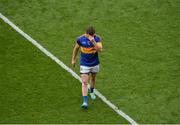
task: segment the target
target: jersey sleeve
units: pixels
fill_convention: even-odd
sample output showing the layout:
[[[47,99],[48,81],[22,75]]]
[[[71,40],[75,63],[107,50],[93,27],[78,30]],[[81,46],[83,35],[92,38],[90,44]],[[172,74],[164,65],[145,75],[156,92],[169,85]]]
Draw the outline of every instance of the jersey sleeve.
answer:
[[[96,35],[95,40],[97,43],[101,42],[101,39],[98,35],[97,37]]]
[[[102,47],[102,44],[101,39],[98,35],[97,37],[96,35],[95,40],[97,44],[97,45]]]

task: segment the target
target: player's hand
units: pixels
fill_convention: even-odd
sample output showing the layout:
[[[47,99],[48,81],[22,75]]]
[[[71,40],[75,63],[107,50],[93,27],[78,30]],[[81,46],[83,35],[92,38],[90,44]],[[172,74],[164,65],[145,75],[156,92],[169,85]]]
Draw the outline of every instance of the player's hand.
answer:
[[[71,62],[72,67],[75,67],[76,62],[73,60]]]
[[[88,38],[92,43],[94,39],[94,37],[90,35],[89,35]]]

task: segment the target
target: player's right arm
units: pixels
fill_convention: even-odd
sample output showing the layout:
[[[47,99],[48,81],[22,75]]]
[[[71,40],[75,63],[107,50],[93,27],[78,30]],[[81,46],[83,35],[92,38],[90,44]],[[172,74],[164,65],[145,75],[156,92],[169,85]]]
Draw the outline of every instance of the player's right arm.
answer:
[[[98,44],[94,39],[94,37],[89,35],[89,37],[88,37],[90,41],[90,43],[91,41],[94,46],[97,52],[102,52],[103,46],[102,48],[102,44],[99,40]]]
[[[71,61],[72,66],[75,67],[76,59],[78,51],[80,47],[78,43],[76,43],[74,47]]]

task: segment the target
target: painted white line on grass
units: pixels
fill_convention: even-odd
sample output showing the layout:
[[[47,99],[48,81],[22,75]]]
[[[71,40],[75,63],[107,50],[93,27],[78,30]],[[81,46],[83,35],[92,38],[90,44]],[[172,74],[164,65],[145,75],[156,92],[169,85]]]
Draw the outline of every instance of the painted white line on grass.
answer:
[[[67,71],[75,78],[79,80],[81,83],[81,80],[79,76],[71,69],[67,66],[55,56],[46,49],[30,36],[24,32],[18,27],[13,23],[6,17],[0,13],[0,17],[4,22],[8,24],[15,30],[19,33],[30,42],[45,54],[50,58],[53,60],[59,65]],[[104,96],[96,89],[95,90],[95,94],[104,102],[111,108],[119,115],[126,119],[128,122],[134,125],[138,125],[133,119],[122,111],[116,106],[112,103]]]

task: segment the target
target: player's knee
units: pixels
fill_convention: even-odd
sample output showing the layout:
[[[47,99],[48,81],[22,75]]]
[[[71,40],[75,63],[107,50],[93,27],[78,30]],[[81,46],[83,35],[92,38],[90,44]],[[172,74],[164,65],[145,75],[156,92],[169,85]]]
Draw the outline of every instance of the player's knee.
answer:
[[[92,82],[95,82],[97,80],[94,78],[92,78]]]
[[[82,87],[87,87],[88,86],[87,82],[82,82]]]
[[[91,81],[92,79],[92,82],[94,82],[96,81],[96,77],[92,77]]]
[[[84,77],[81,77],[81,79],[83,83],[87,83],[88,82],[88,78]]]
[[[86,87],[88,83],[88,77],[85,76],[81,76],[82,86]]]

